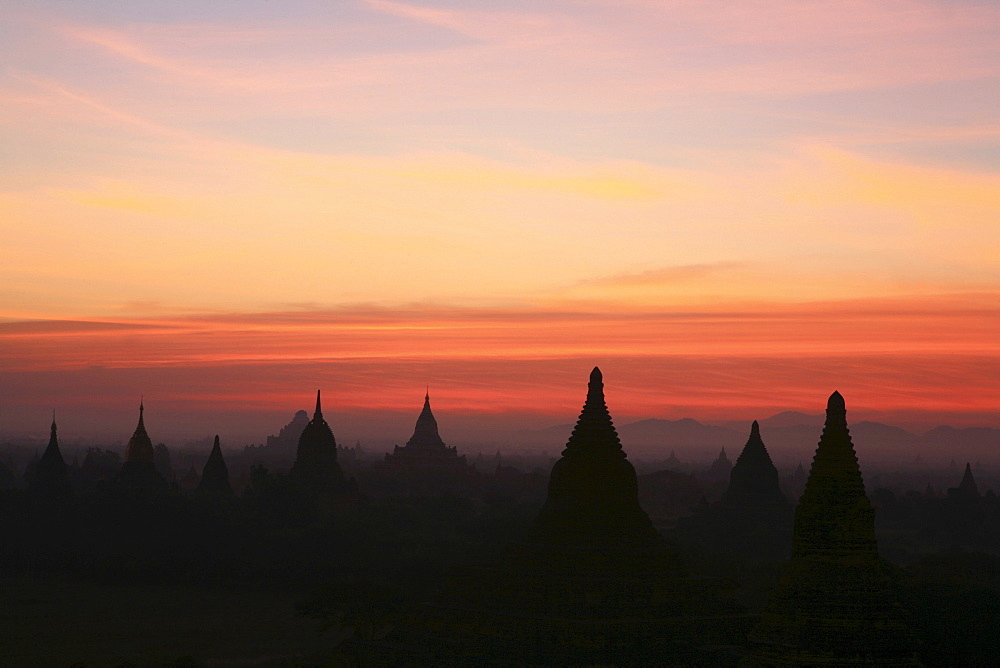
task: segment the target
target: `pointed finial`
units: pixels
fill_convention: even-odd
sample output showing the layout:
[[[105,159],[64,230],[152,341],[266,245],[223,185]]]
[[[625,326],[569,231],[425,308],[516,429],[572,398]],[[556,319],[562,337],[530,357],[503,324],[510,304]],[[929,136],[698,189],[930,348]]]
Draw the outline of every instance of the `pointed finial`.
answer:
[[[214,440],[213,449],[218,449],[220,446],[220,442],[219,435],[215,435]]]
[[[425,393],[425,401],[429,401],[429,382],[426,386]]]
[[[54,408],[53,407],[52,414],[52,422],[51,427],[53,431],[56,429],[56,413]]]
[[[322,417],[321,404],[321,391],[317,390],[316,406],[315,408],[314,419],[317,418]]]
[[[603,379],[602,374],[599,367],[595,366],[590,375],[590,383],[602,383]]]
[[[846,411],[846,405],[843,396],[838,391],[834,391],[830,396],[828,400],[827,411]]]
[[[759,426],[758,421],[754,420],[752,423],[750,437],[759,437],[760,435],[759,430]]]

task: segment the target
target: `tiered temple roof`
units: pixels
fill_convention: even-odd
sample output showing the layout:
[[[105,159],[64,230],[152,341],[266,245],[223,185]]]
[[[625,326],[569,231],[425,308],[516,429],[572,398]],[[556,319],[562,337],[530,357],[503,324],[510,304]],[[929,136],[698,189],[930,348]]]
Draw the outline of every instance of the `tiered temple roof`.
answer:
[[[576,425],[559,460],[553,466],[550,477],[547,500],[536,519],[530,542],[569,550],[563,555],[565,567],[573,567],[568,555],[594,558],[593,567],[606,560],[599,556],[606,551],[609,564],[622,569],[629,560],[633,566],[662,570],[666,562],[662,540],[652,525],[649,516],[639,505],[636,474],[623,449],[605,401],[603,376],[596,366],[590,374],[587,397]]]
[[[792,561],[768,604],[758,628],[750,635],[751,651],[750,664],[779,666],[818,665],[858,666],[862,665],[917,666],[914,637],[906,627],[877,550],[874,529],[874,509],[867,498],[858,461],[847,425],[845,401],[837,391],[828,400],[826,422],[803,494],[795,514]]]
[[[426,392],[422,409],[417,419],[412,436],[403,447],[395,446],[393,453],[386,454],[386,461],[390,463],[394,461],[420,462],[429,464],[440,463],[454,464],[459,459],[464,467],[465,458],[457,456],[457,448],[447,446],[439,435],[437,422],[432,412],[429,399],[429,392]]]

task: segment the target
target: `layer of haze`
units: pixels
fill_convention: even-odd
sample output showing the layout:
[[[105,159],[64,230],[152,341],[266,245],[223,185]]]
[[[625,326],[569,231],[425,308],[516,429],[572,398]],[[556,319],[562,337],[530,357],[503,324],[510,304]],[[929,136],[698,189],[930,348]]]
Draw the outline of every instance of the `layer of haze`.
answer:
[[[414,415],[428,382],[437,407],[475,438],[496,425],[535,427],[575,420],[590,367],[603,366],[615,418],[753,419],[789,409],[817,413],[835,388],[860,415],[911,424],[998,425],[1000,413],[1000,7],[991,2],[938,1],[592,2],[97,2],[7,2],[0,6],[0,281],[0,434],[45,432],[52,406],[66,435],[129,434],[140,393],[160,412],[160,433],[177,439],[217,432],[262,440],[323,388],[336,419],[374,429],[391,416]]]

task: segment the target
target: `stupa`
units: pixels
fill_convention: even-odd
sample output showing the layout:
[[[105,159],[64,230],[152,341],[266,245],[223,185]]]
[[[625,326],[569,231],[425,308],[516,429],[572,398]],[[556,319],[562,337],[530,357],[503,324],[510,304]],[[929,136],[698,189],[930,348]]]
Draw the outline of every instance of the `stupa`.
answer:
[[[214,444],[208,459],[203,469],[197,488],[197,493],[219,496],[228,496],[232,494],[232,490],[229,479],[228,468],[224,460],[221,450],[219,436],[215,435]]]
[[[337,444],[332,430],[323,417],[321,405],[321,395],[318,389],[314,415],[302,431],[298,442],[296,459],[289,473],[289,477],[310,492],[321,494],[338,494],[346,490],[346,482],[342,471],[337,461]]]
[[[117,478],[120,483],[126,487],[135,491],[146,492],[156,492],[165,491],[168,487],[166,480],[159,473],[155,467],[153,446],[144,424],[144,404],[141,400],[139,410],[139,418],[137,426],[127,445],[125,460]]]
[[[837,391],[829,397],[825,424],[804,490],[795,514],[791,563],[764,610],[760,625],[750,635],[749,665],[767,666],[917,666],[915,638],[903,622],[901,610],[890,587],[884,566],[878,557],[874,526],[874,510],[866,495],[859,464],[847,426],[845,401]]]
[[[761,436],[758,421],[752,422],[750,434],[744,447],[730,473],[729,485],[722,498],[722,504],[730,507],[751,508],[779,508],[790,509],[790,504],[780,490],[778,472],[771,459]]]
[[[57,427],[54,412],[50,430],[50,440],[43,454],[35,466],[33,478],[29,487],[32,492],[47,497],[62,497],[69,496],[72,492],[67,466],[60,451],[57,436]]]
[[[586,401],[562,455],[552,468],[546,501],[523,540],[511,546],[495,567],[471,566],[456,571],[435,601],[419,608],[395,635],[376,645],[375,664],[442,665],[706,665],[718,663],[727,646],[738,644],[749,629],[749,619],[722,592],[718,580],[688,578],[675,553],[666,546],[638,502],[636,472],[626,457],[605,402],[602,373],[597,367],[591,372]]]

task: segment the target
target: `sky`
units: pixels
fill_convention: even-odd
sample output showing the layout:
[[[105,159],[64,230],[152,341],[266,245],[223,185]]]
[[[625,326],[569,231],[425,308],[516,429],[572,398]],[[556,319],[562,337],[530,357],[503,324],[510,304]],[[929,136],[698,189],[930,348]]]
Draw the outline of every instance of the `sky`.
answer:
[[[416,417],[427,385],[446,440],[448,419],[472,440],[502,427],[532,428],[576,420],[590,368],[601,365],[614,418],[747,419],[792,409],[817,414],[834,388],[844,393],[851,415],[909,425],[1000,425],[1000,4],[968,1],[580,1],[576,2],[186,1],[11,1],[0,7],[0,435],[45,434],[54,407],[64,434],[129,437],[141,395],[153,440],[228,434],[232,443],[273,434],[322,387],[329,421],[343,441],[398,425],[400,415]]]

